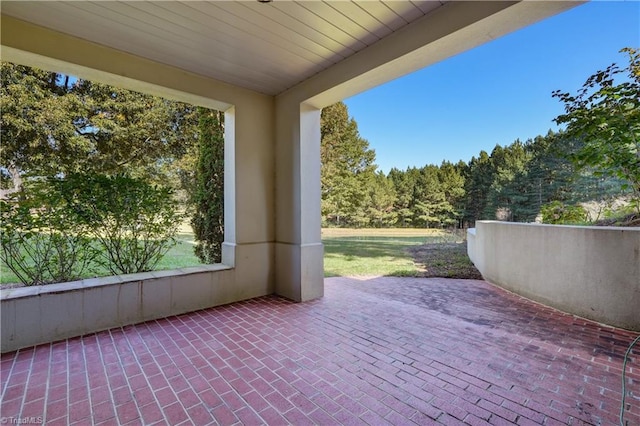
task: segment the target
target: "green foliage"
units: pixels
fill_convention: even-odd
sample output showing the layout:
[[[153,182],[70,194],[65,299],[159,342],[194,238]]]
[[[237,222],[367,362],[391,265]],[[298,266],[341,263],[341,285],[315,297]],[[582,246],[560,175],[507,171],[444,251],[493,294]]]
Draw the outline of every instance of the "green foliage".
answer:
[[[571,204],[583,201],[608,199],[626,195],[619,179],[599,177],[590,169],[577,170],[577,166],[568,159],[571,153],[581,148],[582,142],[564,133],[549,132],[546,136],[539,136],[524,143],[517,140],[507,147],[497,146],[490,155],[483,151],[479,158],[473,158],[464,172],[466,192],[462,210],[465,222],[472,225],[475,220],[495,219],[530,222],[537,217],[543,205],[555,201]]]
[[[524,210],[530,205],[526,185],[528,178],[528,168],[531,157],[524,144],[517,140],[507,148],[496,146],[491,155],[491,161],[493,169],[493,178],[484,212],[486,216],[492,219],[498,218],[513,221],[523,221],[531,218],[531,213]],[[503,218],[497,217],[500,210],[507,216]]]
[[[162,258],[155,267],[153,271],[168,270],[172,270],[190,267],[200,264],[199,260],[195,255],[193,251],[193,235],[190,231],[185,233],[179,233],[176,238],[177,244],[172,247]],[[109,276],[112,273],[107,268],[95,262],[90,264],[89,268],[85,269],[79,279]],[[0,284],[7,284],[20,282],[19,278],[3,264],[1,265]],[[98,246],[93,238],[90,243],[97,249]]]
[[[507,146],[497,145],[490,155],[483,151],[468,163],[429,165],[420,168],[412,167],[404,171],[393,168],[386,177],[375,173],[375,154],[359,136],[355,120],[349,118],[346,106],[341,103],[323,109],[321,126],[322,140],[322,216],[324,225],[351,226],[447,227],[472,226],[476,220],[491,219],[526,222],[535,220],[544,205],[557,201],[570,206],[582,201],[601,201],[627,195],[629,189],[635,192],[636,206],[640,209],[640,54],[633,49],[622,49],[629,55],[630,65],[623,71],[614,65],[592,76],[576,96],[554,92],[566,105],[567,113],[555,119],[559,124],[568,123],[567,132],[549,133],[524,142],[518,140]],[[628,70],[628,81],[614,86],[614,76]]]
[[[141,272],[152,270],[162,257],[175,243],[175,236],[182,219],[173,191],[169,188],[152,185],[143,180],[122,175],[113,176],[76,174],[56,181],[70,209],[81,219],[81,223],[92,228],[92,235],[98,242],[101,249],[101,262],[114,274],[123,274]]]
[[[2,247],[0,253],[1,261],[26,285],[37,285],[75,280],[82,277],[85,272],[91,269],[98,252],[89,239],[89,229],[69,206],[60,187],[46,181],[35,181],[28,184],[19,192],[4,200],[0,200],[0,212],[2,221],[0,226]]]
[[[221,263],[222,244],[224,240],[224,135],[223,113],[200,108],[199,117],[200,140],[196,173],[196,182],[194,191],[192,195],[192,203],[195,209],[191,222],[197,243],[194,249],[197,257],[205,264]]]
[[[398,215],[396,225],[402,227],[412,226],[417,227],[455,227],[459,218],[458,210],[461,204],[464,193],[464,179],[460,166],[444,161],[441,166],[428,165],[421,168],[408,168],[405,172],[394,168],[390,171],[388,179],[393,183],[397,196],[394,204]]]
[[[340,102],[322,110],[321,119],[321,210],[323,221],[326,225],[342,226],[367,226],[371,220],[366,211],[370,208],[379,213],[381,207],[384,211],[386,206],[375,206],[371,204],[372,200],[371,195],[367,189],[369,184],[375,184],[375,152],[369,148],[368,142],[360,137],[355,120],[349,117],[347,108],[344,103]],[[384,203],[380,196],[374,203]],[[374,218],[374,222],[379,223],[379,219]],[[386,189],[378,188],[380,193]]]
[[[567,134],[583,141],[583,146],[573,154],[572,158],[579,167],[584,168],[589,167],[594,169],[596,173],[603,176],[620,178],[628,182],[635,195],[638,212],[640,212],[640,50],[625,48],[620,51],[627,53],[629,62],[627,68],[621,69],[615,64],[590,76],[576,95],[554,91],[553,96],[559,98],[565,105],[565,114],[560,115],[554,120],[559,124],[567,124]],[[626,72],[627,80],[615,85],[615,77]]]
[[[322,217],[324,226],[359,227],[425,227],[448,228],[472,226],[476,220],[491,219],[526,222],[534,221],[539,215],[542,206],[556,200],[572,205],[582,201],[600,201],[625,195],[623,182],[612,176],[601,176],[592,168],[579,168],[568,159],[585,145],[583,141],[567,133],[549,133],[524,142],[517,140],[506,146],[497,145],[490,154],[483,151],[468,163],[461,162],[408,168],[404,170],[392,169],[387,176],[380,172],[375,172],[375,154],[359,136],[355,122],[349,116],[345,105],[337,104],[323,110],[321,127],[322,133],[321,156]]]
[[[148,181],[185,189],[192,176],[181,171],[183,165],[193,164],[194,146],[197,142],[197,125],[195,108],[189,105],[110,86],[23,66],[2,62],[0,94],[2,113],[0,124],[2,143],[0,147],[0,168],[4,187],[19,187],[20,176],[54,176],[81,172],[111,175],[126,171],[130,176],[148,179]]]
[[[387,176],[375,172],[375,154],[357,132],[357,126],[344,105],[339,103],[323,110],[321,126],[321,157],[322,217],[324,226],[377,227],[433,227],[446,228],[472,226],[476,220],[491,219],[525,222],[535,221],[544,205],[556,200],[571,206],[582,201],[601,201],[626,195],[625,186],[619,175],[603,175],[596,166],[582,167],[571,160],[589,144],[572,132],[549,133],[524,142],[517,140],[506,146],[497,145],[490,154],[483,151],[468,163],[460,162],[456,164],[444,162],[439,166],[429,165],[401,170],[393,168]],[[636,117],[637,111],[628,112],[628,117]]]
[[[406,173],[396,168],[392,168],[389,172],[388,179],[392,183],[395,190],[396,196],[394,203],[394,209],[397,214],[397,226],[405,228],[411,226],[413,214],[411,208],[413,204],[413,188],[414,184],[411,180],[408,173]]]
[[[3,251],[11,250],[13,260],[7,259],[8,268],[17,261],[29,266],[57,263],[68,265],[99,267],[93,260],[115,273],[126,273],[150,270],[171,246],[180,219],[174,191],[165,188],[181,189],[182,201],[194,185],[196,147],[198,140],[197,113],[193,106],[127,90],[2,61],[0,96],[3,108],[0,125],[1,136],[0,155],[1,198],[3,205]],[[66,281],[66,274],[37,272],[29,282]],[[62,249],[65,243],[67,248],[85,244],[87,259],[73,248]],[[92,246],[85,242],[89,227],[95,240]],[[102,252],[98,258],[89,256],[93,246]],[[38,193],[33,187],[38,182],[48,187]],[[67,276],[79,275],[74,271]]]
[[[450,163],[445,162],[440,166],[429,165],[419,169],[415,169],[409,173],[414,176],[413,201],[413,226],[430,227],[449,227],[455,225],[457,217],[454,207],[456,200],[464,191],[461,186],[462,182],[459,175]]]
[[[553,202],[543,205],[541,209],[542,221],[543,223],[552,224],[584,224],[588,219],[588,214],[584,207],[577,205],[567,205],[559,201],[553,201]]]
[[[79,268],[83,265],[108,268],[113,274],[150,270],[171,246],[180,218],[175,190],[180,190],[180,200],[186,204],[195,185],[198,139],[198,111],[193,106],[102,84],[2,61],[0,95],[3,108],[0,125],[2,143],[0,147],[0,198],[3,204],[3,248],[14,260],[7,259],[7,267],[18,262],[29,266],[59,263]],[[79,273],[35,272],[29,282],[62,281]],[[85,242],[86,226],[92,230],[93,246]],[[73,251],[81,243],[86,245],[86,263],[82,253]],[[34,184],[48,185],[46,191],[35,193]],[[92,246],[101,252],[101,256],[89,259]],[[222,150],[217,158],[222,168]],[[219,192],[221,204],[222,184],[220,180]]]
[[[367,226],[379,228],[392,226],[397,221],[397,214],[394,210],[394,201],[396,197],[395,190],[392,183],[381,171],[374,174],[368,186],[369,191],[367,203]]]
[[[463,220],[467,223],[473,224],[477,220],[484,219],[483,212],[485,212],[489,197],[489,193],[494,177],[494,169],[488,153],[484,151],[480,151],[478,158],[474,157],[469,162],[467,167],[464,172],[464,185],[465,197],[462,210]]]

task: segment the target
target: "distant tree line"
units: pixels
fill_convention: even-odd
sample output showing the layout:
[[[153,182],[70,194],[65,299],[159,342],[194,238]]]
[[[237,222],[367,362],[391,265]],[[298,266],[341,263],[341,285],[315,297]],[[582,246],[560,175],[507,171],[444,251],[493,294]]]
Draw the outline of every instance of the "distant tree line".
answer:
[[[428,165],[401,170],[394,168],[386,175],[375,166],[375,153],[359,134],[355,120],[349,117],[346,104],[339,103],[324,109],[322,113],[322,218],[324,226],[363,227],[472,227],[476,220],[493,219],[522,222],[534,221],[545,205],[555,202],[570,206],[582,201],[599,200],[626,193],[624,181],[611,176],[602,176],[593,169],[578,168],[569,158],[585,144],[563,132],[557,133],[550,131],[545,135],[523,142],[517,140],[507,146],[496,145],[491,153],[482,151],[468,162],[452,163],[446,160],[439,165]]]
[[[640,220],[640,50],[626,47],[619,52],[627,54],[628,66],[622,67],[613,64],[589,77],[576,95],[556,91],[551,94],[565,104],[565,112],[554,120],[559,124],[566,124],[566,130],[558,133],[551,132],[523,142],[517,140],[506,146],[496,145],[490,154],[482,151],[468,162],[453,163],[446,161],[439,165],[428,165],[401,170],[394,168],[386,175],[377,169],[374,152],[360,135],[355,120],[349,116],[346,105],[341,102],[323,109],[321,117],[321,172],[322,220],[324,226],[363,227],[472,227],[476,220],[491,219],[524,222],[534,221],[541,214],[545,220],[554,223],[586,220],[585,212],[578,202],[601,201],[625,194],[629,195],[632,205]]]

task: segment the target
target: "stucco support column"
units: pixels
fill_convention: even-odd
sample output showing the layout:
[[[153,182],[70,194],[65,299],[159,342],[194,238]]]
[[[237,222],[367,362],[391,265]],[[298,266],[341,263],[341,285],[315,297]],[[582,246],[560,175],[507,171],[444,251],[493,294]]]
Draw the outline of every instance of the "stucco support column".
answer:
[[[273,278],[274,202],[274,159],[273,150],[274,122],[273,99],[256,97],[225,110],[225,144],[224,148],[225,170],[225,201],[224,214],[225,238],[222,248],[222,263],[235,269],[235,289],[237,300],[274,293]]]
[[[323,246],[321,241],[320,190],[320,118],[321,110],[292,100],[278,99],[276,105],[276,249],[275,257],[276,293],[296,301],[306,301],[323,296],[324,291],[323,262]]]

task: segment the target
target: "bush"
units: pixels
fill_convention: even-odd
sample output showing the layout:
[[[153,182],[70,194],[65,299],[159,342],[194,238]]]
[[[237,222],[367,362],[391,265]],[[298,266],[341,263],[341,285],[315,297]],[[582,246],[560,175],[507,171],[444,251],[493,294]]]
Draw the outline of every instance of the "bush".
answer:
[[[69,281],[80,278],[90,268],[97,255],[96,249],[92,246],[88,228],[80,223],[79,219],[68,206],[59,188],[50,181],[38,181],[30,183],[19,192],[14,194],[8,200],[0,200],[0,212],[2,221],[0,226],[1,238],[0,258],[4,263],[18,278],[24,285],[37,285]]]
[[[82,218],[82,222],[93,229],[92,234],[102,248],[100,258],[103,264],[114,274],[121,274],[151,271],[160,260],[175,243],[175,236],[182,219],[172,189],[152,185],[142,180],[122,175],[113,176],[91,175],[74,175],[60,181],[68,203],[73,209],[75,214]]]
[[[553,224],[580,224],[588,221],[588,213],[585,208],[579,205],[566,205],[559,201],[553,201],[553,202],[543,205],[541,209],[542,219],[542,223]]]
[[[160,260],[175,243],[175,236],[182,219],[171,190],[151,185],[142,180],[125,176],[77,175],[28,182],[22,190],[6,200],[0,200],[1,227],[1,243],[0,258],[24,285],[37,285],[74,280],[79,278],[99,265],[104,267],[114,274],[134,273],[152,270]]]

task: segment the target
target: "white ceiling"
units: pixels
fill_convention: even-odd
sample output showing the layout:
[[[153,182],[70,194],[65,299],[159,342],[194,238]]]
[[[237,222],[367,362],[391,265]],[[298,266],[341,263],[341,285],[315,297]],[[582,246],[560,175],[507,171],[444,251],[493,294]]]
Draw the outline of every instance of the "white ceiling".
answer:
[[[2,14],[181,69],[270,95],[278,94],[343,60],[442,6],[444,1],[294,1],[276,0],[270,3],[261,3],[257,1],[81,1],[3,1],[1,5]]]

